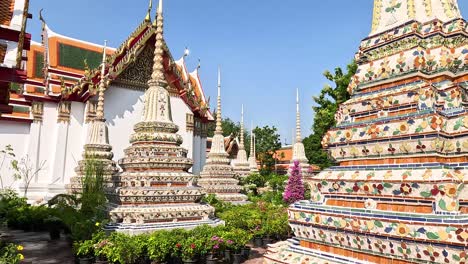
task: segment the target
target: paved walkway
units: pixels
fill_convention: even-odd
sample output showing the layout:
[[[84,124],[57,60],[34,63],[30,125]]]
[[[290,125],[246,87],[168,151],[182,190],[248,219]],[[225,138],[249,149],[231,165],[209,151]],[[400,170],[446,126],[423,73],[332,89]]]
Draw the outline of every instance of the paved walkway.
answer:
[[[27,264],[74,264],[72,251],[71,247],[63,237],[59,240],[55,241],[50,241],[48,232],[26,232],[18,230],[0,230],[1,233],[7,235],[11,235],[14,243],[22,245],[24,248],[22,252],[25,258],[22,263]]]
[[[264,248],[253,248],[251,252],[251,258],[243,263],[246,264],[262,264],[263,262],[263,255],[266,251],[266,249]]]

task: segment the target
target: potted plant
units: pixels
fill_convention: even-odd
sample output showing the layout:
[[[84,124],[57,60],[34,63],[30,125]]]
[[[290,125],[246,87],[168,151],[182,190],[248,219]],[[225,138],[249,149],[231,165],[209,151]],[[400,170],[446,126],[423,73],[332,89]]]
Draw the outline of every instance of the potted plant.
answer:
[[[184,264],[193,264],[197,262],[196,258],[201,248],[200,245],[199,241],[197,241],[197,239],[193,237],[190,237],[181,242],[181,254],[182,260]]]
[[[60,239],[60,234],[62,227],[62,223],[61,219],[55,216],[49,216],[44,220],[44,224],[45,224],[49,232],[50,239],[52,240],[56,240]]]
[[[92,240],[86,240],[84,241],[79,241],[75,242],[73,246],[74,246],[75,256],[76,256],[78,260],[78,264],[92,264],[94,261],[94,244]]]
[[[254,247],[261,247],[263,246],[263,242],[262,240],[265,233],[265,229],[260,226],[256,226],[254,230],[253,231],[254,236],[253,241]]]
[[[147,243],[147,249],[149,258],[152,263],[156,264],[156,263],[160,264],[165,263],[168,259],[171,251],[171,246],[170,239],[171,233],[167,231],[161,231],[153,233],[149,237]]]

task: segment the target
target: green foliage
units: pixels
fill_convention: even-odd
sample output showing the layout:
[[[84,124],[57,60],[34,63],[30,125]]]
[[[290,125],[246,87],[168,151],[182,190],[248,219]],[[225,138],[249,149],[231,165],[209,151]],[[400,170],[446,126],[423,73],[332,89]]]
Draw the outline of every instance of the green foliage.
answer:
[[[352,77],[356,73],[357,65],[354,61],[347,65],[347,72],[343,72],[341,68],[336,68],[334,74],[328,71],[323,74],[328,80],[334,84],[334,87],[327,85],[323,88],[319,95],[313,98],[316,105],[312,107],[315,113],[312,134],[303,140],[307,158],[311,164],[315,164],[321,167],[322,169],[333,165],[333,161],[328,156],[326,152],[322,149],[321,142],[323,137],[329,129],[336,125],[335,114],[339,105],[349,99],[350,96],[347,89]]]
[[[275,162],[274,153],[281,148],[281,143],[280,136],[276,127],[274,126],[271,127],[267,125],[262,128],[256,127],[253,131],[255,138],[255,142],[257,158],[260,162],[261,168],[260,173],[264,175],[270,174],[274,169]]]
[[[24,256],[19,252],[22,250],[22,246],[16,245],[12,243],[7,243],[4,241],[0,241],[0,264],[17,264],[21,262],[24,258]]]

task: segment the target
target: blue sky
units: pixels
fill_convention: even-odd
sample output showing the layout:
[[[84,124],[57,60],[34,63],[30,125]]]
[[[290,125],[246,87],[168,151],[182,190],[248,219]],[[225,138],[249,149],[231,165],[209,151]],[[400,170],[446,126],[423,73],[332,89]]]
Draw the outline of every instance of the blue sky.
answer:
[[[188,46],[191,52],[187,62],[189,69],[195,68],[200,57],[202,66],[200,73],[205,92],[215,103],[216,89],[216,73],[218,64],[222,69],[222,85],[223,115],[239,121],[241,104],[244,103],[246,123],[250,126],[250,119],[257,125],[273,125],[279,128],[283,144],[285,140],[290,143],[295,121],[295,89],[299,87],[303,137],[310,134],[313,120],[312,96],[316,95],[327,81],[321,74],[327,69],[332,70],[337,66],[344,66],[351,61],[359,45],[360,40],[367,36],[370,30],[373,0],[297,0],[291,1],[269,0],[164,0],[165,38],[176,60],[183,54],[184,47]],[[58,33],[99,44],[108,39],[109,45],[115,47],[120,45],[143,19],[147,11],[148,0],[135,0],[131,1],[117,0],[44,0],[31,2],[30,9],[34,19],[29,21],[28,30],[32,35],[33,40],[40,41],[39,9],[44,8],[43,14],[50,28]],[[468,0],[459,0],[459,4],[462,14],[468,15]]]

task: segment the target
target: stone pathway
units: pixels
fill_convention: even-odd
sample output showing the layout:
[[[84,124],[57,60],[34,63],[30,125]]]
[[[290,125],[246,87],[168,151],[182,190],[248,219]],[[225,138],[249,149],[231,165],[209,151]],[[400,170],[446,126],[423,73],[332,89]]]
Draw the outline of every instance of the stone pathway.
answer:
[[[27,264],[74,264],[72,251],[71,247],[63,237],[59,240],[55,241],[50,241],[48,232],[26,232],[18,230],[1,230],[0,233],[12,236],[12,242],[22,245],[24,248],[22,252],[25,258],[22,263]]]
[[[251,258],[243,263],[244,264],[262,264],[263,262],[263,255],[266,251],[266,249],[264,248],[253,248],[251,252]]]

